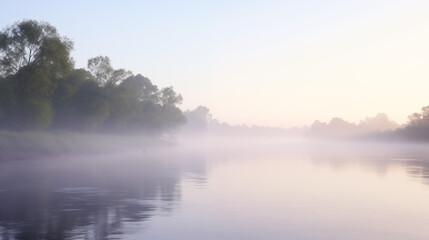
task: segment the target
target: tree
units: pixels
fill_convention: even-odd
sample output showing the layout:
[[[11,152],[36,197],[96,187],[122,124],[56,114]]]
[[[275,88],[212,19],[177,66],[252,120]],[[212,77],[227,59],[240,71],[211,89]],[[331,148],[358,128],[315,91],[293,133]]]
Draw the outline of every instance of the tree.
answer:
[[[110,58],[106,56],[98,56],[88,60],[87,66],[88,70],[95,79],[100,86],[111,85],[116,85],[132,75],[132,73],[123,69],[114,70],[111,64]]]
[[[109,57],[99,56],[88,60],[87,70],[83,69],[74,69],[73,62],[70,53],[73,43],[69,40],[59,35],[54,27],[47,23],[30,20],[24,20],[6,28],[0,32],[0,127],[9,129],[22,130],[31,130],[49,128],[63,128],[79,130],[105,130],[112,131],[135,130],[140,129],[145,131],[149,129],[160,132],[174,128],[184,123],[185,119],[182,112],[178,107],[183,98],[170,87],[160,89],[147,78],[139,74],[135,76],[129,71],[122,69],[113,69]]]
[[[421,108],[421,112],[419,113],[414,113],[409,116],[408,117],[408,125],[411,126],[421,126],[426,125],[424,126],[429,126],[429,106],[426,106]]]
[[[14,90],[17,84],[10,76],[6,78],[0,79],[0,108],[2,112],[3,116],[0,120],[0,127],[18,130],[18,126],[16,122],[17,116],[19,112],[19,107],[16,96],[14,93]]]
[[[159,94],[158,87],[152,83],[149,79],[139,74],[138,74],[131,83],[133,86],[131,87],[137,91],[136,95],[137,93],[138,100],[142,102],[149,101],[156,103],[160,102],[159,101]],[[124,82],[124,85],[129,84],[126,82]]]
[[[167,87],[160,90],[160,99],[162,106],[166,107],[171,106],[175,106],[181,104],[183,100],[182,96],[174,91],[173,87]]]
[[[72,125],[76,124],[69,120],[73,119],[72,113],[72,109],[75,100],[74,98],[76,93],[83,87],[85,83],[92,80],[93,83],[95,83],[92,78],[90,73],[83,69],[74,69],[69,76],[58,81],[52,100],[53,108],[55,113],[52,125],[51,126],[55,128],[67,128]]]
[[[184,114],[186,118],[187,122],[185,126],[185,131],[196,132],[200,132],[206,130],[209,123],[212,119],[212,114],[211,116],[210,111],[207,107],[203,106],[198,106],[197,108],[191,111],[187,110]]]
[[[51,74],[65,75],[73,68],[73,62],[70,57],[70,52],[73,46],[71,41],[59,35],[54,27],[45,22],[40,22],[33,20],[24,20],[4,29],[0,34],[0,76],[4,77],[9,75],[13,75],[17,73],[26,66],[33,71],[42,66],[47,70],[51,70]]]
[[[401,126],[397,123],[389,119],[389,117],[384,113],[379,113],[374,117],[368,117],[361,121],[360,121],[359,125],[358,125],[361,130],[361,131],[366,132],[387,131],[396,129],[400,127]]]
[[[14,121],[22,130],[41,129],[47,128],[50,124],[54,114],[52,107],[52,99],[56,86],[54,82],[50,79],[48,75],[44,74],[43,71],[37,71],[32,73],[26,69],[22,69],[14,78],[17,83],[14,92],[18,106],[17,108],[19,112]]]
[[[400,137],[404,137],[410,139],[410,140],[427,141],[429,140],[429,106],[426,106],[421,108],[421,112],[419,113],[414,113],[409,116],[408,117],[409,120],[407,124],[404,128],[398,130],[397,133]]]
[[[102,125],[109,115],[109,104],[106,98],[103,88],[99,87],[95,81],[85,81],[71,99],[66,113],[67,121],[66,128],[71,128],[77,130],[94,130],[102,126]]]
[[[67,39],[60,36],[54,27],[47,23],[33,20],[24,20],[4,29],[0,34],[0,77],[8,80],[6,84],[9,91],[8,97],[0,99],[8,127],[11,123],[17,129],[41,129],[49,126],[54,115],[52,107],[52,100],[58,81],[68,76],[73,68],[73,61],[70,56],[70,52],[72,48],[72,42]]]

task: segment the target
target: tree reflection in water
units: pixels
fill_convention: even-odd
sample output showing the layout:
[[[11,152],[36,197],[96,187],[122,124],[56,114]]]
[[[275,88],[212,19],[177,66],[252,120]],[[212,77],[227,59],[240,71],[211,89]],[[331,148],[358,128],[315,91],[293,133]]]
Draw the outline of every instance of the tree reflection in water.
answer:
[[[340,170],[350,165],[361,165],[373,170],[377,173],[381,175],[385,174],[391,166],[399,166],[404,169],[410,177],[420,180],[425,184],[429,184],[429,149],[426,144],[399,143],[395,144],[389,143],[385,144],[373,143],[362,143],[358,144],[342,143],[328,144],[313,145],[308,148],[313,163],[317,165],[326,164],[336,170]]]
[[[167,151],[153,154],[147,153],[81,156],[57,159],[0,162],[0,239],[119,239],[126,235],[145,231],[147,221],[155,216],[171,215],[180,205],[182,180],[204,187],[206,186],[207,171],[216,166],[223,166],[226,162],[241,161],[245,168],[248,161],[260,161],[278,159],[289,161],[309,161],[316,166],[329,166],[335,171],[341,171],[348,167],[364,167],[364,171],[374,172],[383,176],[392,166],[404,169],[410,177],[429,183],[429,149],[422,145],[407,145],[347,144],[324,144],[318,143],[311,145],[284,145],[280,144],[275,146],[259,145],[240,147],[235,145],[231,147],[195,150],[193,145],[190,150]]]
[[[201,161],[200,156],[189,157],[182,159],[177,155],[172,159],[170,155],[148,156],[144,154],[137,154],[129,156],[90,156],[71,159],[61,159],[37,161],[13,162],[4,162],[0,164],[0,238],[4,240],[15,239],[110,239],[120,238],[123,233],[125,225],[130,225],[143,222],[152,216],[161,212],[170,213],[180,199],[180,180],[183,173],[191,172],[197,181],[204,181],[205,161]]]

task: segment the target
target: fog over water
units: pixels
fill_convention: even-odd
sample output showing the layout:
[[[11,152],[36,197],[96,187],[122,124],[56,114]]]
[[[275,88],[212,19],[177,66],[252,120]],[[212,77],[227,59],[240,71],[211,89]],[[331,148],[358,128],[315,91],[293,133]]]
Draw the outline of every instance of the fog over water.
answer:
[[[309,143],[298,141],[230,142],[200,143],[180,142],[173,146],[148,149],[139,149],[113,154],[80,155],[18,161],[1,161],[0,166],[0,235],[3,239],[273,239],[428,239],[427,223],[429,218],[429,151],[425,144]]]
[[[4,2],[0,22],[0,240],[103,240],[107,239],[196,240],[429,240],[429,235],[429,80],[428,62],[429,50],[429,1],[177,1],[78,2],[28,1]]]

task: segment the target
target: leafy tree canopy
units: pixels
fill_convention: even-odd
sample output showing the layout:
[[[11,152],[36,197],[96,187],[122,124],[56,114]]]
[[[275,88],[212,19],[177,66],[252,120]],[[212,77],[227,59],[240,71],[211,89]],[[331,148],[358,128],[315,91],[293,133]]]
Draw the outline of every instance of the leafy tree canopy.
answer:
[[[73,62],[70,57],[70,52],[73,47],[73,43],[66,38],[60,36],[55,28],[46,22],[40,22],[33,20],[24,20],[6,28],[0,32],[0,76],[4,77],[15,74],[25,67],[27,67],[34,71],[38,68],[44,68],[59,77],[68,73],[73,68]]]
[[[0,32],[0,128],[18,130],[29,130],[51,128],[56,128],[83,131],[159,132],[171,130],[186,122],[184,116],[178,106],[182,101],[182,96],[174,91],[172,86],[160,89],[147,78],[139,74],[134,76],[130,71],[122,69],[114,69],[108,56],[98,56],[88,60],[87,69],[75,69],[70,54],[73,45],[71,41],[59,35],[56,29],[48,23],[31,20],[24,20],[6,28]]]
[[[95,79],[100,86],[109,85],[116,85],[124,80],[128,77],[132,75],[132,73],[123,69],[114,70],[111,64],[110,58],[106,56],[100,56],[89,59],[87,65],[88,70]]]

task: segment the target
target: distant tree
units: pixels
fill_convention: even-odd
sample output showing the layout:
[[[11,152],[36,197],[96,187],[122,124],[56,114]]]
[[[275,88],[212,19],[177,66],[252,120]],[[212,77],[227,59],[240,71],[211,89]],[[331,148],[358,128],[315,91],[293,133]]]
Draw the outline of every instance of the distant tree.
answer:
[[[419,113],[414,113],[409,116],[408,117],[408,125],[411,126],[421,126],[425,125],[429,126],[429,106],[426,106],[421,108],[421,112]]]
[[[368,117],[361,121],[360,122],[358,126],[362,132],[378,132],[385,131],[394,130],[400,127],[399,124],[389,119],[389,117],[384,113],[380,113],[373,117]]]
[[[411,140],[424,141],[428,141],[429,139],[429,106],[426,106],[421,108],[421,112],[419,113],[414,113],[409,116],[408,117],[409,120],[407,124],[403,129],[398,129],[397,133],[401,138],[405,138]]]
[[[187,120],[187,122],[184,128],[185,131],[196,132],[206,130],[210,121],[212,120],[212,114],[211,116],[210,111],[207,107],[203,106],[198,106],[197,108],[191,111],[187,110],[184,114]]]
[[[360,136],[395,130],[400,126],[395,122],[390,120],[386,114],[380,113],[373,117],[368,117],[363,120],[358,124],[348,122],[340,118],[334,118],[328,123],[324,123],[316,121],[312,124],[309,130],[308,135],[309,137],[324,138],[347,138]]]

